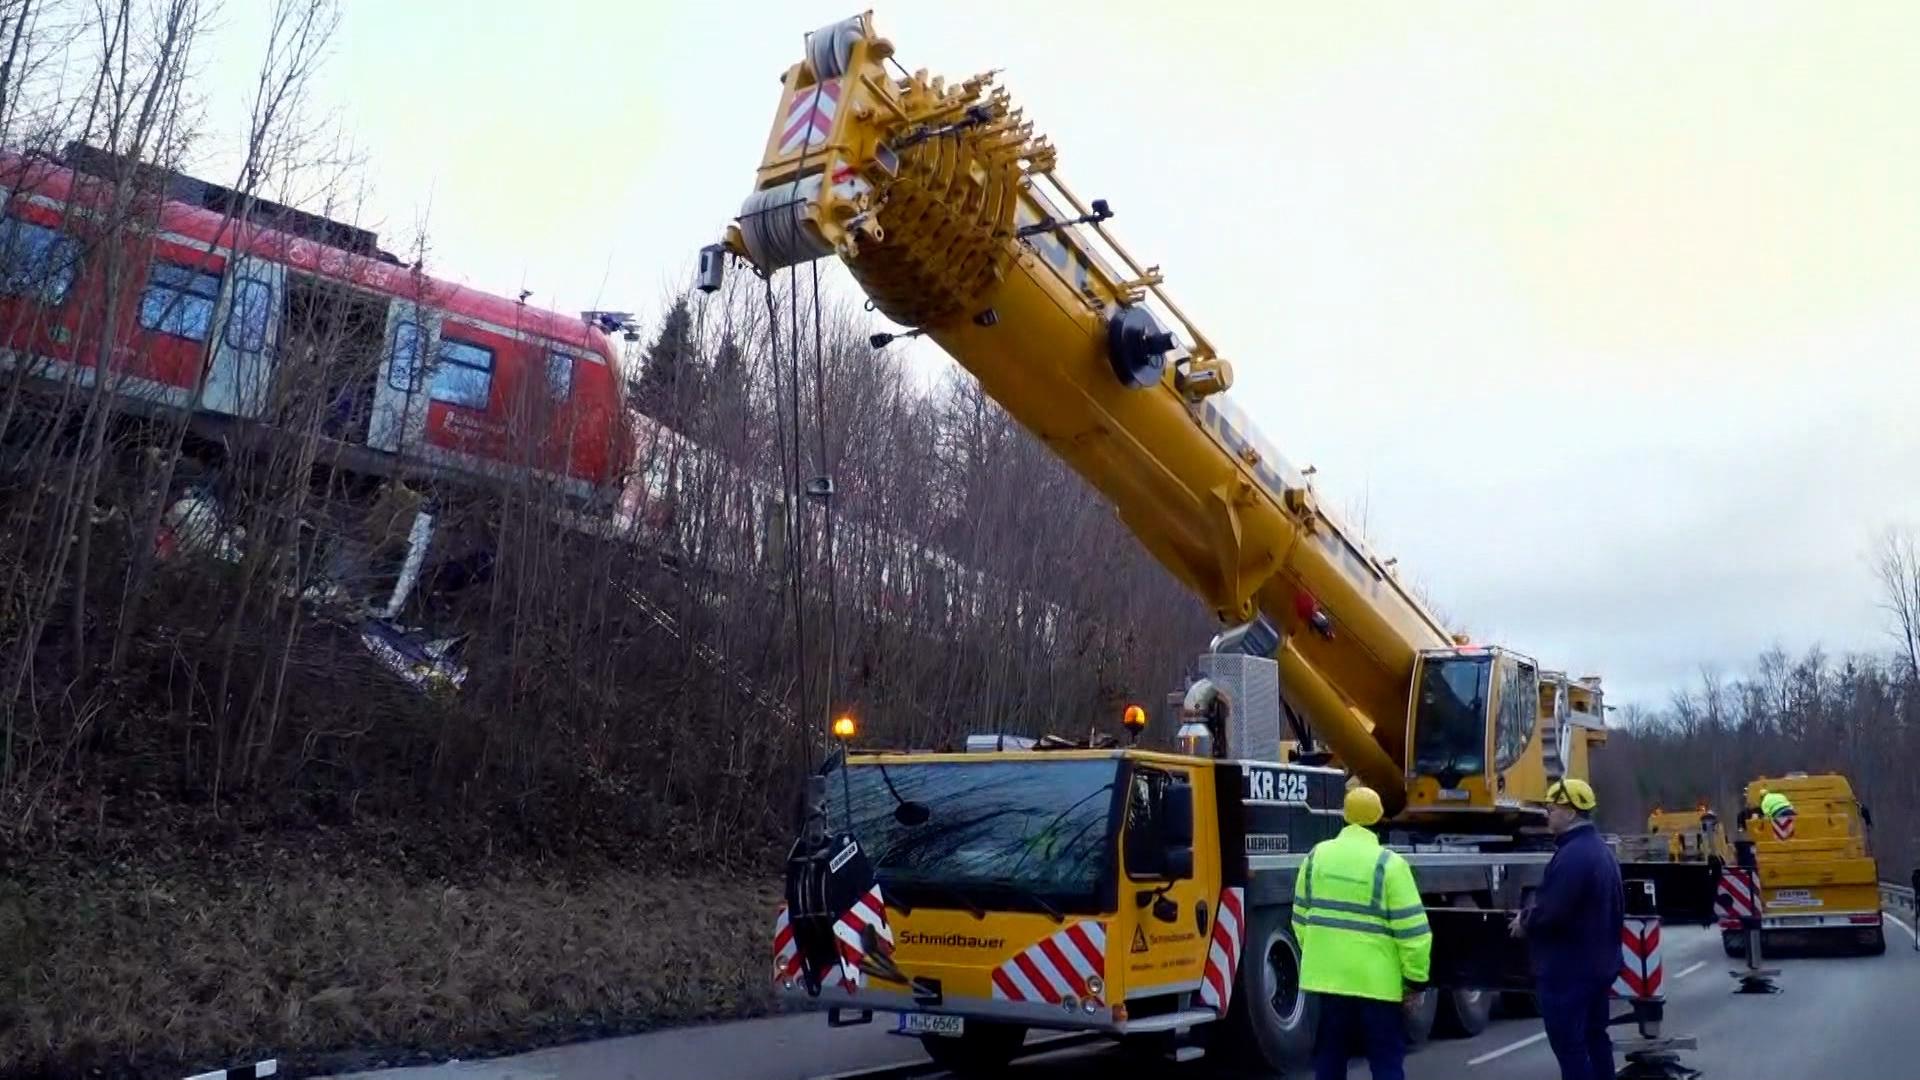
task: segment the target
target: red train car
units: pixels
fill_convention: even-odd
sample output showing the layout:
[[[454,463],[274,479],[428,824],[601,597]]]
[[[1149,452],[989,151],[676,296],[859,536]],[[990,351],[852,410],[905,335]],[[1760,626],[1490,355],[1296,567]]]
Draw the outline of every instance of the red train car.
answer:
[[[117,407],[150,412],[156,407],[191,410],[196,429],[222,435],[237,428],[271,432],[317,424],[345,467],[382,474],[541,475],[577,497],[609,496],[633,452],[624,421],[620,357],[608,333],[618,322],[592,313],[568,316],[432,278],[380,250],[372,233],[184,176],[75,144],[58,159],[0,153],[0,365],[11,371],[26,363],[36,385],[90,387],[104,373]]]

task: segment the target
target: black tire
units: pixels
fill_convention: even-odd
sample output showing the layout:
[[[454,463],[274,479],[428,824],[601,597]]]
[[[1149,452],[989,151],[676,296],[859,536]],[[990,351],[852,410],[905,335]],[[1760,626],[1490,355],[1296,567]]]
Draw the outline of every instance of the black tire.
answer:
[[[1483,1033],[1490,1024],[1494,1008],[1499,995],[1495,991],[1455,989],[1441,992],[1436,1030],[1443,1037],[1471,1038]],[[1476,909],[1480,906],[1471,896],[1457,896],[1451,905],[1456,908]]]
[[[922,1046],[935,1063],[959,1076],[992,1076],[1005,1069],[1022,1048],[1027,1032],[1026,1026],[968,1019],[961,1037],[921,1035]]]
[[[1403,1003],[1402,1009],[1405,1020],[1405,1035],[1408,1049],[1416,1048],[1426,1043],[1433,1035],[1437,1018],[1441,1010],[1441,1003],[1446,994],[1438,989],[1429,987],[1411,1004]]]
[[[1865,955],[1874,956],[1883,955],[1886,948],[1884,930],[1880,927],[1875,927],[1864,936],[1862,948]]]
[[[1278,904],[1252,910],[1236,985],[1226,1022],[1217,1025],[1218,1046],[1235,1060],[1280,1074],[1311,1061],[1318,1018],[1318,1001],[1299,987],[1300,949],[1290,930],[1290,908]]]
[[[1747,951],[1746,932],[1729,930],[1722,933],[1723,947],[1726,955],[1731,958],[1745,958]]]

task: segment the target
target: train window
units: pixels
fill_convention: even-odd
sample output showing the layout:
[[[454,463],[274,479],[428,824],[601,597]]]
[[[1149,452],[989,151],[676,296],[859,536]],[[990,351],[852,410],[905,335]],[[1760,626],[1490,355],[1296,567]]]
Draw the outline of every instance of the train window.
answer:
[[[490,349],[464,342],[442,338],[431,372],[430,395],[434,400],[469,408],[485,410],[489,405],[494,354]]]
[[[140,323],[145,328],[196,341],[206,341],[211,326],[220,283],[219,275],[200,271],[187,266],[157,261],[152,264],[147,286],[141,300]]]
[[[74,280],[76,264],[76,246],[70,238],[51,228],[14,218],[7,218],[0,227],[0,292],[23,296],[37,294],[43,303],[58,304],[64,300]]]
[[[549,391],[555,401],[565,401],[570,397],[573,372],[573,358],[569,355],[558,351],[547,354],[547,379]]]
[[[270,284],[255,278],[242,278],[236,282],[233,302],[224,335],[228,347],[247,352],[259,352],[265,347],[272,313],[273,292]]]
[[[393,389],[405,392],[412,392],[417,387],[417,372],[422,332],[418,324],[411,322],[400,322],[395,325],[391,361],[389,368],[388,384]]]

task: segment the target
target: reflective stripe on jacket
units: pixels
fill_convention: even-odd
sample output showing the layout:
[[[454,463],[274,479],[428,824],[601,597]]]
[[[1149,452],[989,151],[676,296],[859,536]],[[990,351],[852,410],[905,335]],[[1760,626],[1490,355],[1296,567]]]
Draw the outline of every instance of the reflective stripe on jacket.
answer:
[[[1761,804],[1762,813],[1769,818],[1777,817],[1782,811],[1792,811],[1793,807],[1787,796],[1777,793],[1770,793],[1763,798]]]
[[[1349,825],[1336,837],[1316,844],[1297,874],[1291,922],[1302,952],[1300,986],[1311,991],[1399,1002],[1408,983],[1423,984],[1428,980],[1431,940],[1428,921],[1409,866],[1399,854],[1382,846],[1376,836],[1365,827]]]

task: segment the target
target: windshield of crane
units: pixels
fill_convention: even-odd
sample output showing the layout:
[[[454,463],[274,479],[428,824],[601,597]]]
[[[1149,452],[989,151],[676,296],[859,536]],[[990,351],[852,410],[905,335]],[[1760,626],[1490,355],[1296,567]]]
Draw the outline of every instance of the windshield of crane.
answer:
[[[1444,787],[1456,786],[1460,777],[1481,775],[1485,768],[1486,716],[1493,662],[1491,655],[1427,658],[1422,662],[1415,718],[1415,775],[1440,777]]]
[[[1114,883],[1117,760],[1066,760],[1050,761],[985,760],[883,765],[878,762],[855,762],[845,768],[845,778],[829,777],[829,813],[836,827],[848,826],[871,858],[886,894],[917,906],[976,908],[1013,905],[1086,913],[1109,910]],[[916,809],[899,814],[904,803]]]

